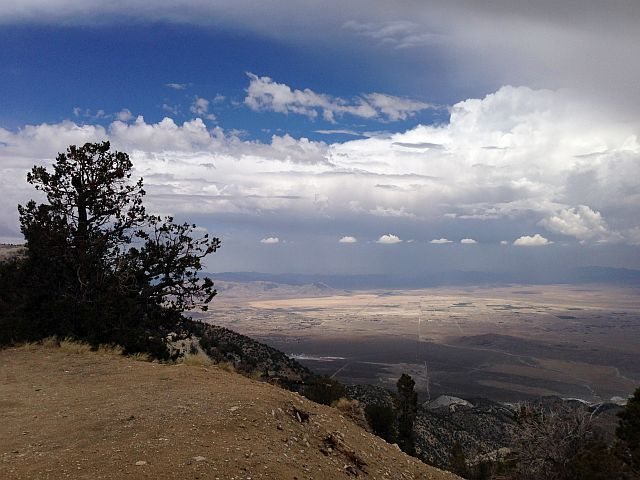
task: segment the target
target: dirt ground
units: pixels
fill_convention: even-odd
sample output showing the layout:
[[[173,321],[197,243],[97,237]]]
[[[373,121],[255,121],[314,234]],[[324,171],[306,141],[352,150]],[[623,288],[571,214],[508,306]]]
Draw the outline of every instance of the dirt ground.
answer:
[[[166,365],[134,360],[113,354],[92,352],[78,353],[59,348],[38,346],[0,350],[0,479],[102,479],[139,478],[162,479],[178,478],[225,479],[326,479],[355,478],[396,479],[454,479],[458,477],[423,464],[345,419],[337,410],[319,405],[277,387],[252,380],[214,366]]]

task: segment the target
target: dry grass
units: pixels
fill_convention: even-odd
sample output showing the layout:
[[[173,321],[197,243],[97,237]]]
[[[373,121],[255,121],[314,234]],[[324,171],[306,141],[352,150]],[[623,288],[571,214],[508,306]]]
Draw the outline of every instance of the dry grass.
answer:
[[[84,342],[74,340],[68,337],[61,339],[55,336],[51,336],[36,342],[27,342],[19,345],[20,348],[26,351],[35,351],[43,349],[59,349],[67,353],[76,354],[85,354],[91,352],[103,355],[113,355],[118,356],[123,354],[124,350],[120,345],[100,345],[96,348]],[[144,355],[139,355],[136,357],[141,357]],[[147,360],[149,359],[145,356]]]
[[[149,355],[145,353],[141,352],[136,352],[138,353],[131,354],[127,356],[129,358],[135,361],[148,362],[152,361]]]
[[[59,342],[59,348],[66,353],[81,354],[89,353],[92,349],[90,345],[86,343],[73,340],[68,338],[65,338]]]
[[[105,355],[122,355],[124,351],[123,347],[122,347],[118,345],[99,345],[96,352]]]
[[[20,344],[19,347],[20,348],[30,352],[38,350],[42,348],[42,345],[38,343],[34,342],[25,342],[27,343]]]
[[[189,353],[185,354],[182,358],[180,363],[189,366],[209,366],[213,364],[212,360],[203,352],[199,351],[195,354]]]

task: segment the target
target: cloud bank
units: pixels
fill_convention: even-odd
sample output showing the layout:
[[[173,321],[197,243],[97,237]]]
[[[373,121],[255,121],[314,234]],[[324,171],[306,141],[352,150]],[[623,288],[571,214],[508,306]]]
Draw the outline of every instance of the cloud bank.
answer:
[[[33,164],[48,164],[70,144],[106,140],[131,155],[137,174],[144,177],[151,209],[185,215],[205,215],[255,229],[262,222],[270,226],[258,235],[316,223],[323,228],[335,228],[333,239],[347,225],[355,238],[377,238],[381,229],[397,233],[381,237],[396,243],[404,237],[427,243],[437,230],[444,239],[472,237],[496,244],[508,234],[520,238],[540,228],[549,240],[640,245],[640,219],[637,214],[640,185],[640,148],[638,124],[618,120],[575,99],[570,92],[506,86],[487,97],[462,101],[452,106],[449,124],[429,126],[419,125],[404,132],[330,143],[275,134],[268,143],[244,140],[218,126],[208,127],[200,117],[179,124],[169,117],[155,123],[125,115],[105,126],[67,121],[54,124],[28,125],[14,131],[0,128],[0,186],[4,200],[0,206],[0,237],[19,238],[15,205],[37,195],[24,180],[26,172]]]

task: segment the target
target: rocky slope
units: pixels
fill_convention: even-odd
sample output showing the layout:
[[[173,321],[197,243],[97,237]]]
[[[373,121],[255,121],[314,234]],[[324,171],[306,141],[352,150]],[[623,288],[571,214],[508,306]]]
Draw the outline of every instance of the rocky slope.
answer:
[[[110,353],[78,352],[73,348],[40,347],[3,349],[0,354],[0,479],[135,478],[287,479],[364,478],[387,479],[453,479],[458,477],[425,465],[351,423],[332,408],[319,405],[272,385],[255,381],[214,366],[167,365],[133,360]]]
[[[521,432],[517,419],[518,405],[505,404],[481,398],[462,399],[449,396],[442,396],[419,406],[414,427],[417,457],[430,464],[448,468],[453,445],[459,444],[468,462],[473,464],[483,460],[503,459],[513,450],[517,448],[518,438]],[[623,408],[613,404],[600,404],[590,405],[576,400],[566,400],[556,397],[543,397],[528,404],[571,422],[578,418],[588,418],[595,436],[608,442],[612,441],[618,420],[617,414]],[[368,385],[360,385],[347,387],[348,394],[359,401],[363,406],[372,405],[394,406],[394,397],[392,393],[380,387]]]

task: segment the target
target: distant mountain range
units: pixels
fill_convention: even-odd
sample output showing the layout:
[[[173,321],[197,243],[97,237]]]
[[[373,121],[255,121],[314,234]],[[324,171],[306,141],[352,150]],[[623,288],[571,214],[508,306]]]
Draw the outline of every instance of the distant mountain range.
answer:
[[[534,272],[501,273],[470,271],[454,271],[431,273],[420,275],[369,274],[361,275],[291,274],[275,274],[255,272],[230,272],[208,273],[214,280],[233,282],[250,282],[259,281],[290,285],[306,285],[315,284],[340,289],[387,288],[424,288],[442,286],[522,284],[577,284],[600,283],[626,285],[640,285],[640,270],[594,266],[570,269],[565,272]]]

